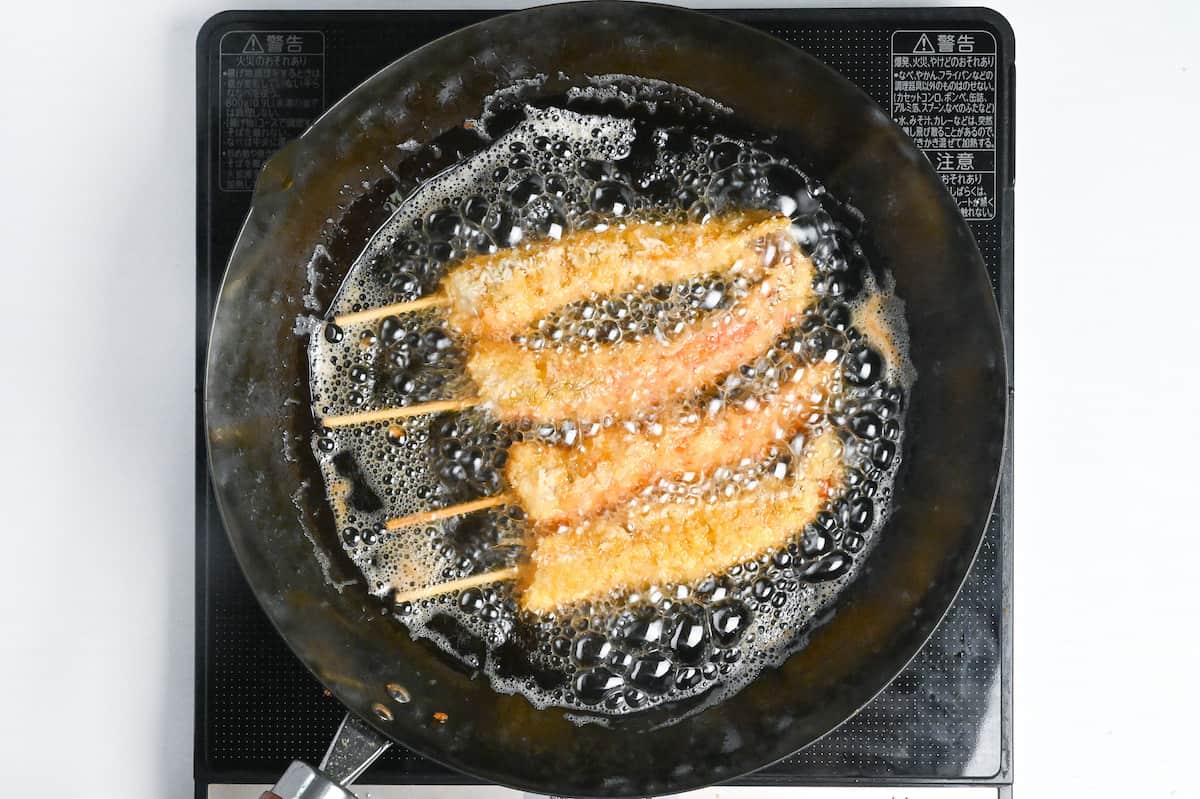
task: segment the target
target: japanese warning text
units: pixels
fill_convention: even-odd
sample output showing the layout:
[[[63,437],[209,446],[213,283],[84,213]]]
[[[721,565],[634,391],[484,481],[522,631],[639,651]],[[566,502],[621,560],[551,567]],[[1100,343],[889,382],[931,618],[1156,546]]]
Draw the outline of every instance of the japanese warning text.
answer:
[[[324,110],[324,38],[322,33],[311,31],[231,31],[222,36],[220,44],[220,117],[219,188],[228,191],[252,191],[261,167],[284,143],[302,133]]]
[[[891,51],[891,114],[929,159],[956,200],[966,220],[991,220],[996,213],[997,49],[994,36],[988,31],[904,31],[893,33]]]

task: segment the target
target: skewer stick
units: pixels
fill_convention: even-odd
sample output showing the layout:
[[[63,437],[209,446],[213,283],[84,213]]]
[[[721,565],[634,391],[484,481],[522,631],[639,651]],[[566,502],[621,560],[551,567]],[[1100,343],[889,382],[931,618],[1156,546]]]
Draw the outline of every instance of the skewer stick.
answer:
[[[474,397],[450,400],[443,400],[395,408],[358,412],[349,414],[328,416],[323,418],[320,423],[326,427],[332,428],[383,421],[462,410],[482,404],[482,399]]]
[[[422,588],[396,593],[393,600],[397,604],[415,601],[492,583],[512,580],[518,577],[518,567],[510,567],[505,569],[473,575],[464,578]]]
[[[449,298],[442,294],[434,294],[411,301],[390,304],[381,307],[344,314],[334,317],[333,323],[340,326],[356,323],[433,308],[444,307],[450,303]]]
[[[439,509],[414,514],[389,520],[385,524],[386,529],[394,530],[409,526],[427,523],[461,515],[501,505],[510,504],[516,500],[509,494],[500,494],[495,496],[487,497]]]
[[[526,544],[523,538],[502,538],[497,540],[492,546],[492,548],[498,548],[521,547]]]

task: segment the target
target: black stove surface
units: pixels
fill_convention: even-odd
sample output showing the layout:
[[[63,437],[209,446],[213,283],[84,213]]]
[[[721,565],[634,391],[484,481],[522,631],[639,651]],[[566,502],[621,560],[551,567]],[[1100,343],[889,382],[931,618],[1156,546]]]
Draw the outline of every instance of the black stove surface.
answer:
[[[989,269],[1007,333],[1010,376],[1012,359],[1013,37],[1004,19],[985,9],[909,9],[864,10],[799,9],[713,12],[771,33],[821,59],[867,92],[915,138],[958,199]],[[198,160],[197,383],[202,382],[208,330],[224,268],[245,214],[258,168],[283,142],[300,134],[321,112],[377,70],[426,42],[498,12],[479,11],[391,11],[383,12],[226,12],[207,22],[198,39]],[[1009,783],[1011,772],[1011,453],[995,511],[977,561],[960,595],[932,639],[901,675],[854,718],[802,752],[735,783],[771,785],[866,783]],[[197,796],[211,783],[272,783],[291,759],[319,760],[345,711],[294,657],[260,610],[231,552],[212,494],[204,452],[202,406],[197,407],[197,671],[195,761]],[[390,749],[360,781],[378,784],[461,783],[471,780],[400,748]]]

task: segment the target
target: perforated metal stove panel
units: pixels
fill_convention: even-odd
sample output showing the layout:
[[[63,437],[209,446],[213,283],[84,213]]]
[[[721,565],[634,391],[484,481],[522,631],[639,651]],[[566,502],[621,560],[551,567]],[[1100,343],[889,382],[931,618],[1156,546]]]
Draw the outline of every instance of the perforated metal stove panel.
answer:
[[[990,271],[1008,334],[1011,365],[1012,211],[1012,37],[1001,17],[980,9],[808,10],[717,12],[759,28],[806,50],[855,82],[912,133],[960,199]],[[484,12],[234,12],[210,20],[198,40],[198,380],[202,379],[207,330],[224,266],[249,203],[253,175],[266,156],[364,78],[415,47],[489,14]],[[959,598],[930,642],[899,677],[857,716],[801,753],[745,779],[741,784],[797,784],[857,782],[1006,782],[1009,776],[1011,521],[1011,460],[992,522],[978,560]],[[258,607],[230,551],[208,484],[206,462],[197,463],[197,622],[196,774],[198,795],[211,782],[271,782],[292,758],[319,759],[344,711],[291,654]],[[371,783],[454,783],[463,778],[397,747],[385,755],[362,779]],[[301,80],[286,85],[265,74],[256,87],[239,81],[237,53],[290,55]],[[965,78],[977,80],[961,98],[941,90]],[[941,96],[928,111],[924,93]],[[197,451],[203,454],[202,428],[197,424]]]

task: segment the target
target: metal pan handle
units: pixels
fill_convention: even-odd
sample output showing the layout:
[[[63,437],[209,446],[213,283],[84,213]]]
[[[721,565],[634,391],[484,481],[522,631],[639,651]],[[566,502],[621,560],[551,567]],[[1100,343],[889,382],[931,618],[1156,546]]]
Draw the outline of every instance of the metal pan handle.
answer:
[[[319,767],[315,768],[299,761],[294,761],[271,789],[261,795],[260,799],[357,799],[347,787],[390,746],[390,742],[349,712],[344,718]]]

